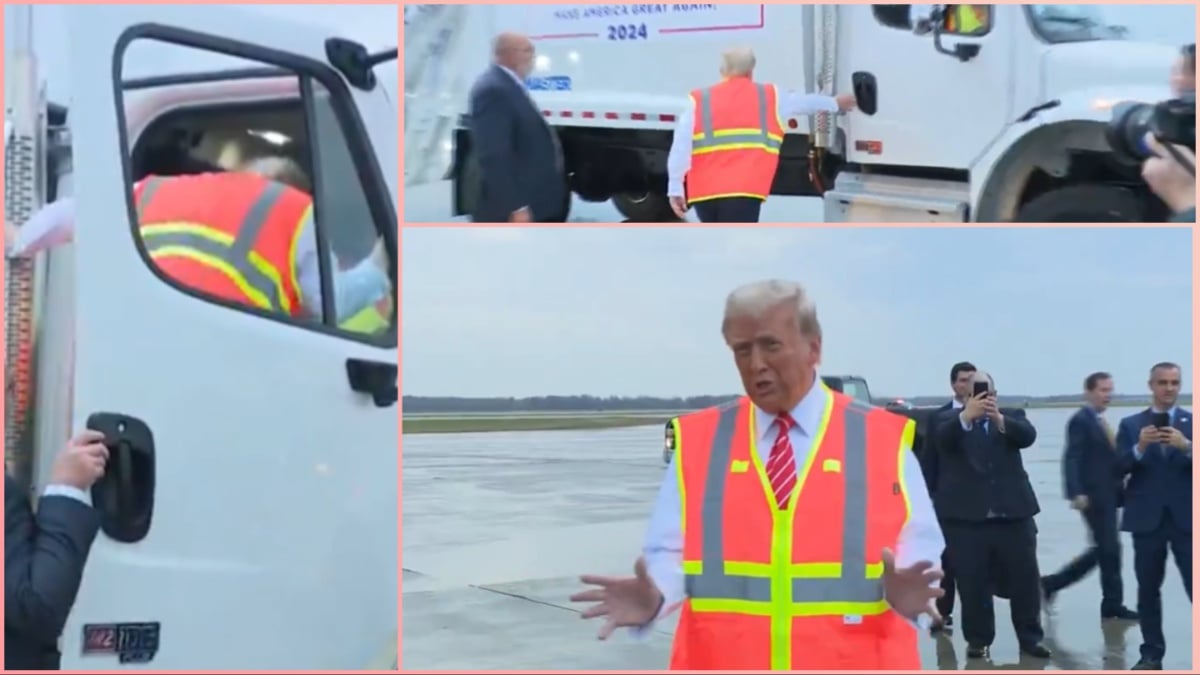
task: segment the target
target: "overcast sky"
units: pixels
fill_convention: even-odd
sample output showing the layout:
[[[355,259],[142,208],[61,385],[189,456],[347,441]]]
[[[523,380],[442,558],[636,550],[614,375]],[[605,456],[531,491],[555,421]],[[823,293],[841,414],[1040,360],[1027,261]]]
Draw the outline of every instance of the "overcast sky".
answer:
[[[265,15],[269,18],[280,18],[309,25],[331,35],[359,40],[371,48],[396,47],[399,42],[400,7],[393,5],[357,5],[353,4],[303,5],[260,5],[242,4],[237,8]],[[48,82],[51,99],[57,102],[69,102],[68,65],[68,49],[70,42],[65,34],[64,7],[56,5],[37,5],[35,9],[35,48],[43,78]],[[126,67],[132,70],[138,67],[159,68],[174,57],[183,53],[181,48],[172,46],[165,53],[161,50],[139,64],[135,58]],[[388,82],[389,89],[395,89],[398,78],[398,69],[392,64],[379,73],[381,80]],[[5,40],[11,40],[15,26],[11,20],[13,8],[5,6]]]
[[[404,392],[413,395],[518,396],[569,394],[673,396],[738,392],[739,386],[732,360],[718,332],[726,293],[741,283],[768,277],[788,278],[806,284],[816,303],[826,336],[823,373],[864,375],[877,395],[911,396],[945,393],[951,363],[964,358],[993,373],[1002,393],[1042,395],[1077,392],[1086,373],[1103,369],[1114,373],[1119,392],[1143,393],[1150,364],[1165,359],[1182,363],[1188,392],[1192,370],[1192,248],[1190,231],[1144,227],[1126,230],[920,229],[633,229],[621,227],[560,230],[408,229],[402,241]]]

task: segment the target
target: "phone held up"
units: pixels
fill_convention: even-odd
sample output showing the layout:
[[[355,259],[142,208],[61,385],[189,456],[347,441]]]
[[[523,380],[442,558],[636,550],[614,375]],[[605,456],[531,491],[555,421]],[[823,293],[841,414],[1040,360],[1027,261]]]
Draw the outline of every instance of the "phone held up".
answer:
[[[1152,414],[1152,425],[1157,428],[1161,429],[1165,429],[1171,426],[1169,413],[1162,413],[1156,412]]]
[[[989,383],[985,381],[975,381],[973,384],[973,397],[977,397],[983,394],[989,393]]]

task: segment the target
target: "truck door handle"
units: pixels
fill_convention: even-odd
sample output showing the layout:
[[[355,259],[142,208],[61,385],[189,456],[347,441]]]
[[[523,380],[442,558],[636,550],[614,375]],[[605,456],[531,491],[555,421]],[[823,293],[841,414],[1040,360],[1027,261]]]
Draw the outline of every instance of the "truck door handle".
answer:
[[[87,428],[103,433],[109,453],[105,475],[92,486],[92,502],[100,517],[101,529],[108,537],[123,543],[136,543],[147,536],[152,522],[155,492],[155,448],[153,435],[146,423],[134,417],[118,413],[93,413],[87,420]]]
[[[353,358],[348,358],[346,362],[346,371],[351,390],[357,392],[371,395],[375,407],[386,408],[395,405],[398,400],[398,369],[396,364]]]
[[[865,115],[872,116],[876,114],[878,103],[878,94],[877,79],[873,73],[860,71],[853,73],[851,78],[853,91],[860,111]]]

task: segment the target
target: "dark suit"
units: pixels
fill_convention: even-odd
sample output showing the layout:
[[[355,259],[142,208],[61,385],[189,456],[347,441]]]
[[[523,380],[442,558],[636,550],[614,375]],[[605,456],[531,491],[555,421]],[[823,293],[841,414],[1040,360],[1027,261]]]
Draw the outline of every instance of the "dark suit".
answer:
[[[943,420],[952,416],[951,413],[954,409],[953,402],[948,402],[932,413],[927,422],[927,430],[919,460],[924,478],[932,500],[936,498],[938,479],[938,441],[940,425]],[[943,551],[941,563],[944,575],[940,583],[944,595],[935,601],[939,614],[943,617],[951,617],[955,602],[955,580],[953,567],[948,548]],[[944,520],[939,512],[938,517],[944,531],[945,529]]]
[[[1121,529],[1133,534],[1135,570],[1138,583],[1138,609],[1143,639],[1141,654],[1146,659],[1161,660],[1165,652],[1165,639],[1162,632],[1161,588],[1165,575],[1167,552],[1171,552],[1190,601],[1192,573],[1192,455],[1157,443],[1147,447],[1140,460],[1134,451],[1141,428],[1152,425],[1152,412],[1148,409],[1121,420],[1117,435],[1117,443],[1123,472],[1129,473]],[[1171,424],[1188,439],[1192,440],[1192,413],[1176,407]]]
[[[1068,501],[1085,495],[1089,506],[1081,514],[1092,535],[1092,546],[1057,573],[1048,576],[1044,581],[1045,592],[1050,596],[1075,583],[1099,565],[1102,594],[1101,615],[1113,615],[1123,608],[1123,587],[1121,571],[1121,552],[1117,526],[1118,512],[1123,496],[1122,464],[1116,447],[1105,431],[1096,412],[1089,407],[1083,407],[1070,418],[1066,430],[1066,441],[1062,466],[1065,495]]]
[[[551,222],[564,217],[569,198],[562,168],[563,160],[556,133],[547,123],[525,89],[508,71],[493,63],[475,82],[469,95],[469,117],[467,124],[473,151],[481,172],[481,190],[471,219],[476,222],[507,222],[513,212],[525,207],[532,211],[532,219],[537,222]]]
[[[1037,531],[1034,516],[1041,511],[1023,464],[1021,451],[1036,442],[1036,431],[1022,410],[1002,410],[1005,431],[1002,435],[994,424],[977,421],[970,431],[964,430],[958,414],[943,415],[939,420],[937,445],[938,459],[935,506],[942,519],[962,612],[962,634],[970,646],[983,647],[992,645],[995,633],[993,592],[1010,597],[1012,621],[1018,641],[1024,648],[1040,644],[1044,637],[1039,618],[1041,593],[1036,550]]]
[[[77,595],[89,551],[99,529],[99,516],[89,505],[65,496],[43,496],[34,515],[28,497],[16,481],[6,474],[5,489],[6,506],[5,613],[5,669],[58,670],[60,659],[57,643]]]

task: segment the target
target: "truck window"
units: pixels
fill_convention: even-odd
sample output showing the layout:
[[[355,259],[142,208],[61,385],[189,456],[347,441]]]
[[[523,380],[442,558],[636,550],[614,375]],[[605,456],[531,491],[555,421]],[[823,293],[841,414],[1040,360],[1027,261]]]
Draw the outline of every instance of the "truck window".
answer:
[[[853,399],[867,403],[871,403],[871,400],[868,388],[864,381],[850,378],[842,379],[842,392]]]
[[[382,222],[372,214],[387,213],[386,194],[373,194],[379,180],[363,180],[369,171],[378,171],[370,152],[353,152],[370,146],[355,118],[354,101],[345,89],[323,85],[316,70],[243,60],[219,70],[151,78],[130,77],[144,58],[171,64],[209,63],[230,57],[152,39],[136,39],[119,55],[123,71],[118,104],[124,113],[124,140],[131,220],[143,258],[163,282],[201,300],[273,320],[370,342],[394,344],[396,337],[394,280],[397,260],[380,235],[395,222]]]

